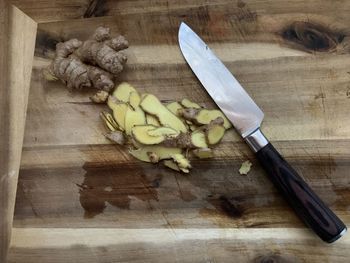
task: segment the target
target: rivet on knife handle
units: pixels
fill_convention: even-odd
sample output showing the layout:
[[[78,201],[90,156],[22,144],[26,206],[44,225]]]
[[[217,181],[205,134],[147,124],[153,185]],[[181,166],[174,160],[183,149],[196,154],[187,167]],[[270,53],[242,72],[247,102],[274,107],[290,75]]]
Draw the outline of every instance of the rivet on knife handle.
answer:
[[[336,241],[339,238],[345,233],[347,229],[345,225],[322,201],[298,174],[286,161],[258,129],[255,133],[245,138],[246,141],[256,153],[258,159],[274,184],[280,191],[301,219],[323,240],[329,243]]]

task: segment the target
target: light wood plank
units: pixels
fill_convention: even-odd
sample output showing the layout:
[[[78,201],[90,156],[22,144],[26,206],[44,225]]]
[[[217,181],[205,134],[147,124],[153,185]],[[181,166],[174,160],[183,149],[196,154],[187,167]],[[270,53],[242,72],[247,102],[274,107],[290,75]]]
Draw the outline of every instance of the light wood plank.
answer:
[[[36,29],[36,23],[16,8],[10,5],[5,1],[0,1],[0,72],[1,70],[0,94],[0,198],[0,261],[5,263],[11,235],[11,231],[17,184],[18,174],[24,130],[25,116],[27,106],[28,94],[34,49]]]
[[[47,262],[56,263],[69,261],[78,263],[109,262],[216,262],[232,262],[233,258],[237,262],[284,262],[291,263],[308,262],[312,263],[321,262],[344,262],[348,259],[346,251],[350,244],[349,236],[345,237],[337,243],[337,247],[333,246],[324,246],[319,240],[314,240],[310,232],[304,229],[246,229],[160,229],[66,229],[39,228],[31,229],[21,229],[15,228],[9,262],[18,263]]]

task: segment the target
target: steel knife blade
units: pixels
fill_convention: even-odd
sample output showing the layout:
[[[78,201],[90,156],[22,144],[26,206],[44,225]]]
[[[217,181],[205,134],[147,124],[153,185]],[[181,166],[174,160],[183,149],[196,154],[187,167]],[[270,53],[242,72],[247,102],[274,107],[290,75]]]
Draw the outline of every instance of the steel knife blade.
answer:
[[[263,112],[261,110],[242,87],[240,84],[226,67],[192,29],[184,23],[182,23],[179,30],[179,44],[183,55],[189,65],[204,87],[233,125],[238,132],[244,138],[259,128],[264,116]]]
[[[280,191],[301,219],[323,240],[330,243],[340,238],[347,230],[345,225],[324,203],[317,195],[278,152],[267,139],[260,130],[260,126],[264,116],[264,114],[231,73],[216,55],[210,49],[204,41],[188,26],[184,23],[181,23],[178,35],[180,49],[185,59],[201,83],[209,94],[226,116],[230,120],[237,131],[244,139],[256,154],[257,158],[269,176],[271,180]]]

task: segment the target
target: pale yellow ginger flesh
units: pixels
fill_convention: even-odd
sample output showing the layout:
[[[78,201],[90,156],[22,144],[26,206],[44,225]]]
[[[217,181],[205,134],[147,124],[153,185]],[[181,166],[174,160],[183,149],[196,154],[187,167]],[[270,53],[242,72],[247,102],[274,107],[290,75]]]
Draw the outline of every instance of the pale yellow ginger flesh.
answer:
[[[190,168],[191,168],[191,165],[188,159],[182,154],[173,154],[171,157],[177,165],[181,171],[185,172],[183,173],[188,173]]]
[[[173,161],[175,160],[164,160],[163,163],[165,166],[173,170],[177,171],[181,171],[177,164]]]
[[[172,102],[166,105],[167,109],[177,116],[179,117],[180,116],[178,112],[178,110],[183,109],[183,106],[179,103],[175,101],[176,102]]]
[[[118,128],[118,126],[114,120],[114,119],[110,113],[105,112],[101,112],[100,116],[103,120],[107,128],[111,131],[116,131]]]
[[[149,145],[158,144],[164,141],[166,137],[165,136],[161,134],[157,135],[150,135],[148,132],[156,129],[158,127],[151,125],[141,125],[137,126],[134,126],[131,131],[132,137],[138,142],[145,145]]]
[[[140,105],[143,110],[148,113],[156,116],[161,124],[166,127],[170,127],[180,132],[184,132],[188,131],[184,123],[175,115],[171,112],[161,103],[157,97],[151,94],[147,94],[142,100]]]
[[[197,149],[194,149],[192,152],[195,156],[201,159],[211,158],[215,156],[214,155],[212,149],[208,148],[201,148]]]
[[[141,125],[139,126],[134,126],[132,129],[132,135],[135,140],[140,143],[146,145],[159,144],[163,142],[167,139],[170,138],[174,138],[180,134],[175,130],[171,128],[167,127],[159,127],[151,125]]]
[[[136,158],[142,161],[147,162],[152,162],[150,159],[149,154],[152,153],[156,154],[159,159],[159,160],[170,159],[171,159],[174,154],[180,154],[183,150],[178,148],[172,147],[166,147],[157,145],[151,146],[144,146],[141,148],[134,150],[130,150],[130,154]]]
[[[129,102],[131,92],[137,92],[135,88],[128,83],[124,82],[120,84],[116,87],[116,88],[112,94],[112,96],[119,100],[120,101],[125,102],[125,103]]]
[[[146,114],[146,123],[150,125],[158,126],[162,126],[161,125],[156,117],[152,115],[148,114]]]
[[[251,169],[252,163],[248,160],[244,162],[243,162],[239,170],[239,173],[242,175],[247,175]]]
[[[179,132],[169,127],[158,127],[152,130],[149,130],[148,133],[151,136],[164,136],[168,138],[173,138],[179,135]]]
[[[221,111],[217,110],[197,109],[191,108],[187,108],[189,109],[185,109],[179,110],[179,112],[183,118],[195,122],[197,125],[201,125],[208,124],[219,117],[221,117],[224,121],[223,127],[224,126],[226,130],[232,127],[232,125]]]
[[[121,130],[125,130],[125,117],[126,113],[129,108],[129,107],[126,103],[122,102],[120,102],[113,97],[111,96],[108,97],[107,103],[109,107],[113,112],[113,116],[118,125]]]
[[[139,107],[141,99],[138,93],[139,92],[134,91],[136,92],[132,92],[130,93],[129,102],[130,106],[135,110]]]
[[[163,162],[165,166],[178,172],[188,173],[191,168],[190,159],[187,158],[189,150],[191,150],[191,155],[202,159],[211,158],[215,155],[210,147],[219,143],[223,137],[227,128],[231,125],[223,114],[217,110],[208,110],[189,100],[183,99],[180,103],[175,101],[164,106],[157,97],[151,94],[139,94],[134,87],[127,83],[122,83],[117,88],[108,98],[107,103],[113,114],[102,112],[101,116],[110,132],[105,136],[118,144],[126,144],[135,148],[130,150],[130,154],[139,160],[151,163]]]
[[[224,135],[226,130],[224,126],[217,124],[210,125],[209,123],[209,127],[206,130],[206,135],[208,144],[210,145],[214,145],[220,142]]]
[[[113,128],[108,128],[112,131],[117,130],[119,129],[119,125],[118,125],[113,117],[110,113],[103,111],[100,115],[103,120],[104,120],[106,125],[108,126],[106,127],[110,127],[110,126]]]
[[[204,132],[202,131],[196,131],[191,134],[191,142],[194,147],[199,148],[208,148],[208,146],[206,142],[206,137]]]
[[[202,107],[196,103],[193,102],[185,98],[181,101],[181,105],[186,108],[190,108],[201,109]]]
[[[128,108],[125,114],[125,118],[124,122],[125,128],[125,132],[127,135],[131,135],[132,128],[135,126],[140,125],[145,125],[146,123],[146,119],[144,111],[139,107],[136,108],[136,110],[134,110],[129,107]]]

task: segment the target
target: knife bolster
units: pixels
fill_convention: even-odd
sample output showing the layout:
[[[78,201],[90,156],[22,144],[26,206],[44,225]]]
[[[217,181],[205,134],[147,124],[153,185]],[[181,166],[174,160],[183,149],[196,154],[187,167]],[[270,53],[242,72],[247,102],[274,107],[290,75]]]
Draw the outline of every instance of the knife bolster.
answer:
[[[253,132],[249,135],[244,138],[244,139],[249,146],[255,153],[257,152],[269,143],[269,142],[262,132],[261,131],[259,127],[258,129]]]

